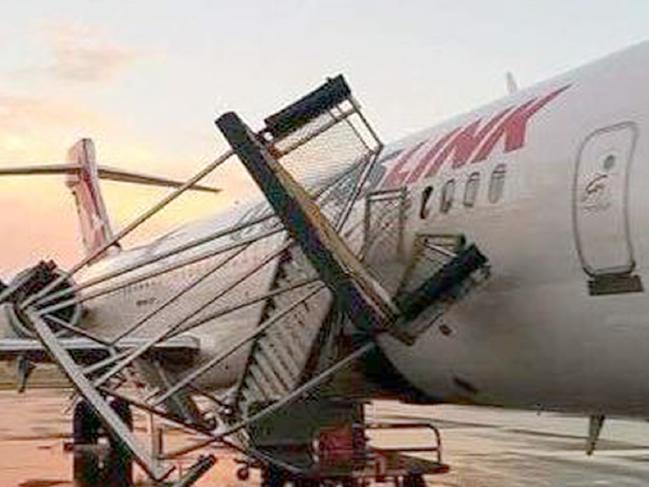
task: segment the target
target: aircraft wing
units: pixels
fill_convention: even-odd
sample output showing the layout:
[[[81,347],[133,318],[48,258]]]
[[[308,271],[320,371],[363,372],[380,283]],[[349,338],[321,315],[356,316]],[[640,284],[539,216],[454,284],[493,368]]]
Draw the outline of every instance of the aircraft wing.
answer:
[[[21,356],[33,362],[46,362],[50,360],[49,356],[45,348],[39,340],[27,338],[5,338],[0,340],[0,362],[15,359]],[[189,336],[177,336],[162,342],[153,347],[152,353],[164,356],[173,356],[179,360],[190,359],[198,354],[200,346],[199,340],[195,337]],[[87,338],[76,337],[74,338],[62,338],[58,341],[68,351],[81,359],[86,358],[94,360],[100,359],[109,355],[107,347]],[[118,349],[137,348],[146,342],[145,338],[132,337],[120,340]]]

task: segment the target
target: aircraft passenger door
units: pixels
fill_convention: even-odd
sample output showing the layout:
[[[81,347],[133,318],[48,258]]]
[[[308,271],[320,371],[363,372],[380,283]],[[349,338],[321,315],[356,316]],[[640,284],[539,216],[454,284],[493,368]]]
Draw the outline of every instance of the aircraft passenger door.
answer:
[[[596,131],[587,138],[582,145],[577,158],[573,197],[573,213],[576,244],[583,269],[591,277],[588,283],[590,294],[595,295],[642,291],[642,285],[638,277],[631,275],[635,265],[629,227],[628,204],[628,184],[637,133],[635,125],[631,123],[624,123]]]

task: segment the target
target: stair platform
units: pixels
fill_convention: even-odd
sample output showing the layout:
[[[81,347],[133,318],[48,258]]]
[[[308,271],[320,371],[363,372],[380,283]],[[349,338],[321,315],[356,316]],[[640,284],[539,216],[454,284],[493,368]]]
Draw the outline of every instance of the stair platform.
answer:
[[[436,475],[449,473],[450,469],[449,465],[435,461],[393,451],[384,451],[380,449],[369,449],[366,458],[352,465],[315,464],[312,469],[306,470],[295,476],[289,476],[287,480],[309,480],[319,483],[330,482],[355,481],[361,484],[368,481],[377,482],[383,482],[394,481],[401,485],[406,477],[411,476]]]
[[[446,464],[392,451],[384,451],[380,449],[371,449],[367,459],[359,465],[350,468],[322,465],[305,475],[308,478],[316,480],[329,480],[342,479],[350,477],[361,480],[371,480],[379,482],[411,475],[425,475],[444,474],[449,472],[450,467]]]
[[[436,427],[429,423],[365,423],[343,424],[335,427],[322,429],[313,445],[283,443],[272,447],[265,446],[261,450],[268,459],[282,459],[276,466],[270,466],[257,462],[244,462],[240,472],[252,468],[259,468],[266,471],[265,475],[280,485],[286,482],[301,484],[323,485],[327,483],[341,483],[345,485],[364,485],[368,482],[393,482],[397,486],[412,487],[423,484],[423,476],[445,474],[450,471],[450,467],[442,461],[441,437]],[[368,430],[406,430],[423,429],[430,431],[433,439],[431,443],[422,446],[387,448],[370,446],[366,434]],[[286,465],[299,468],[285,469]],[[245,471],[243,477],[249,474]]]

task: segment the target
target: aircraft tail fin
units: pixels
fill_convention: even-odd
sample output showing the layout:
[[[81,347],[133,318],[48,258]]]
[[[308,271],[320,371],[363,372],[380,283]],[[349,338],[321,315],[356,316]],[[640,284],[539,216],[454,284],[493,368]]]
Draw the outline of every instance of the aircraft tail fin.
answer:
[[[122,169],[97,164],[94,141],[88,138],[83,138],[73,145],[68,151],[66,164],[48,164],[8,167],[0,165],[0,176],[66,175],[66,184],[73,194],[79,218],[81,234],[86,253],[90,255],[103,246],[114,237],[110,221],[99,183],[100,179],[126,183],[172,188],[185,187],[185,182],[162,177],[138,173]],[[188,189],[202,192],[219,193],[221,189],[193,183]],[[119,251],[120,246],[116,243],[98,257]]]
[[[87,254],[91,254],[111,240],[113,235],[109,217],[99,184],[99,174],[96,159],[95,147],[93,141],[88,138],[82,138],[68,150],[67,159],[68,164],[78,166],[78,170],[67,174],[66,179],[66,184],[71,191],[74,197],[78,215],[82,240]]]

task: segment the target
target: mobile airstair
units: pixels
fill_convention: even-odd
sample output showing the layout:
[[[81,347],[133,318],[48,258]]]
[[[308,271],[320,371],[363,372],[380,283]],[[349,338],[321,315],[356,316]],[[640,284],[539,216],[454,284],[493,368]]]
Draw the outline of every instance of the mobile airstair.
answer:
[[[75,387],[81,411],[92,410],[100,429],[127,452],[153,481],[189,486],[214,464],[214,455],[202,456],[180,477],[172,473],[174,460],[213,445],[225,445],[243,454],[242,477],[252,466],[261,468],[266,485],[280,485],[288,481],[305,484],[339,481],[348,486],[367,478],[399,478],[409,485],[420,485],[421,474],[445,472],[437,429],[432,427],[434,459],[427,461],[397,452],[375,450],[367,443],[363,403],[370,399],[348,371],[376,346],[377,335],[388,334],[410,345],[453,305],[488,277],[488,260],[461,236],[418,235],[409,241],[405,233],[409,195],[405,189],[370,191],[367,184],[383,148],[342,76],[337,76],[293,104],[265,119],[263,129],[254,132],[234,113],[224,114],[215,122],[232,148],[124,229],[102,248],[66,272],[39,274],[38,279],[24,279],[2,291],[2,299],[20,319],[32,340],[46,350]],[[165,250],[138,264],[76,285],[71,278],[101,254],[226,161],[243,165],[258,186],[270,210],[253,219],[217,231],[181,247]],[[116,334],[106,335],[83,328],[83,322],[66,319],[60,311],[175,271],[202,262],[201,272]],[[247,334],[215,356],[204,357],[190,344],[193,331],[247,309],[256,322]],[[137,408],[150,415],[153,435],[155,424],[172,423],[201,439],[166,452],[158,440],[147,445],[133,433],[130,417],[124,413],[124,406]],[[200,379],[236,354],[245,354],[245,366],[234,388],[219,396],[202,388]],[[205,285],[214,286],[209,299],[196,305],[192,312],[168,318],[177,304]],[[99,358],[77,353],[69,347],[69,339],[84,340],[103,353]],[[178,361],[170,366],[168,352],[176,350],[193,367],[178,373]],[[267,282],[263,289],[251,287],[250,282]],[[93,428],[80,419],[80,432]],[[255,248],[255,261],[244,258]],[[214,279],[221,275],[236,276],[229,280]],[[78,436],[96,441],[96,434]]]

